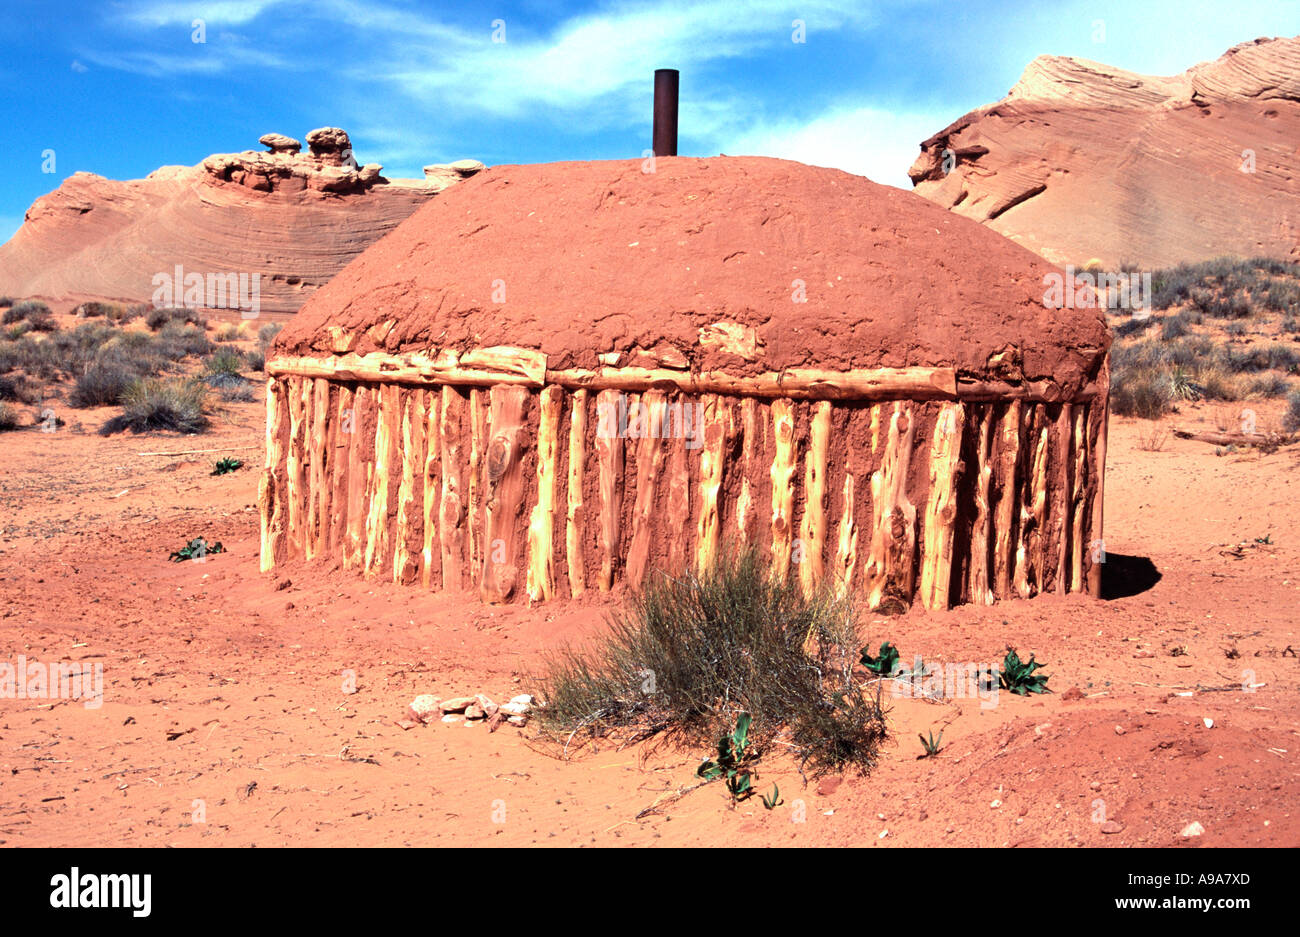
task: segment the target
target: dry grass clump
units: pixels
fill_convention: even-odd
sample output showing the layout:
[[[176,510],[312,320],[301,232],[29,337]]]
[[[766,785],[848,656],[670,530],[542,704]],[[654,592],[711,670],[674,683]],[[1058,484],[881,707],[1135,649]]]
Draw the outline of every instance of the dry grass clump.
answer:
[[[549,657],[540,690],[546,705],[542,712],[543,729],[552,739],[581,742],[624,729],[634,738],[679,734],[688,742],[712,742],[746,711],[754,717],[750,737],[760,750],[779,738],[816,771],[851,764],[870,767],[886,732],[879,700],[866,697],[854,674],[858,645],[853,605],[824,593],[807,600],[796,582],[775,582],[753,548],[737,555],[727,552],[713,572],[675,577],[656,573],[622,612],[611,617],[611,631],[590,650],[566,648]]]
[[[0,402],[0,432],[15,430],[20,426],[20,419],[17,410],[9,404],[4,402]]]
[[[11,325],[26,321],[29,331],[51,332],[57,329],[53,319],[53,313],[47,304],[38,300],[25,300],[12,304],[0,317],[0,324]]]
[[[106,422],[99,432],[103,435],[129,430],[136,433],[159,431],[171,431],[181,433],[198,433],[209,427],[206,413],[207,387],[198,380],[144,378],[133,382],[121,395],[123,413]]]
[[[1288,432],[1295,432],[1300,431],[1300,389],[1292,391],[1287,398],[1287,408],[1283,414],[1282,421],[1284,430]]]

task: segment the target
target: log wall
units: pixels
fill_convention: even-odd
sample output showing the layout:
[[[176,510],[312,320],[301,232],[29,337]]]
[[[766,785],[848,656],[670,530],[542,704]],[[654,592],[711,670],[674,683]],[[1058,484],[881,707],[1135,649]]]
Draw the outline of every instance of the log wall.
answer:
[[[1090,545],[1100,538],[1107,400],[1101,395],[1070,401],[1042,399],[1043,393],[998,394],[985,384],[963,397],[955,384],[935,395],[936,379],[908,371],[898,396],[876,378],[869,399],[846,399],[841,384],[795,396],[719,393],[661,381],[639,393],[608,386],[612,381],[538,378],[458,383],[451,372],[423,382],[380,379],[282,360],[269,367],[266,463],[259,490],[263,571],[291,559],[336,561],[367,576],[435,590],[476,590],[487,603],[548,600],[642,584],[656,570],[706,570],[728,547],[753,543],[770,559],[773,572],[810,591],[826,585],[861,596],[872,608],[939,608],[1054,592],[1097,592],[1101,582]]]

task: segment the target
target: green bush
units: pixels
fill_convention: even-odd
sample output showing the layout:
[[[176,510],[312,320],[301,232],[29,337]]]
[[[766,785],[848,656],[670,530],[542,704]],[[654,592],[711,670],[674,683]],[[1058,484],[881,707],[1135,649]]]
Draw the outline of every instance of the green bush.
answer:
[[[77,380],[68,398],[70,407],[80,408],[113,405],[121,403],[125,391],[143,376],[138,370],[119,360],[94,361]]]
[[[163,430],[184,433],[197,433],[207,429],[208,423],[205,411],[207,389],[201,382],[193,380],[144,378],[133,382],[122,394],[123,413],[104,424],[100,431],[101,436],[128,430],[139,433]]]
[[[1132,416],[1155,420],[1162,416],[1171,400],[1173,390],[1167,375],[1159,369],[1149,366],[1116,367],[1112,365],[1110,397],[1111,411],[1119,415]]]
[[[278,334],[282,331],[284,327],[283,323],[268,323],[260,328],[258,332],[258,342],[264,349],[268,348]]]
[[[1300,431],[1300,389],[1295,389],[1287,396],[1287,408],[1283,416],[1283,427],[1288,432],[1295,432]]]
[[[155,307],[148,310],[145,314],[145,321],[148,328],[154,331],[158,331],[170,324],[190,324],[202,329],[206,329],[207,319],[197,311],[181,307]]]
[[[172,322],[164,326],[158,333],[158,347],[161,355],[169,360],[177,361],[188,356],[202,356],[212,353],[214,346],[204,331],[194,325]]]
[[[248,365],[249,370],[256,371],[264,371],[265,367],[265,354],[261,349],[249,351],[245,353],[245,359]]]
[[[549,657],[540,689],[547,704],[542,711],[543,729],[557,738],[591,738],[621,729],[643,737],[680,733],[695,742],[720,737],[743,711],[754,715],[750,737],[759,749],[784,731],[798,756],[819,770],[850,764],[870,766],[886,731],[879,699],[865,696],[853,673],[858,643],[852,606],[825,593],[806,599],[797,583],[770,580],[767,565],[753,549],[738,554],[724,550],[717,568],[700,576],[652,573],[647,586],[631,597],[628,608],[612,617],[610,631],[592,651],[565,648]]]
[[[52,312],[47,304],[38,300],[24,300],[14,304],[0,316],[0,322],[6,325],[26,321],[33,331],[51,332],[57,330]]]

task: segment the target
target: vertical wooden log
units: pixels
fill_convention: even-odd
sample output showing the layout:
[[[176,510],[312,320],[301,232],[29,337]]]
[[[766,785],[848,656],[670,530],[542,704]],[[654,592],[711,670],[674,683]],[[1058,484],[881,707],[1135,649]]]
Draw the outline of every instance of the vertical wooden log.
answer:
[[[1056,552],[1055,557],[1054,584],[1056,593],[1063,595],[1068,591],[1068,569],[1071,526],[1070,515],[1071,481],[1073,462],[1071,457],[1073,424],[1071,403],[1061,405],[1054,429],[1055,441],[1055,461],[1060,482],[1051,488],[1049,515],[1052,520]]]
[[[267,382],[266,406],[267,418],[265,438],[266,452],[264,471],[259,484],[259,506],[261,521],[260,572],[267,572],[283,561],[285,550],[285,527],[286,521],[285,498],[285,449],[283,440],[285,423],[288,418],[288,381],[271,378]]]
[[[910,405],[902,401],[895,401],[889,422],[880,467],[872,476],[872,543],[866,571],[868,579],[868,607],[877,610],[889,600],[908,606],[915,592],[916,508],[908,499],[906,489],[915,434],[914,420]]]
[[[1086,513],[1086,493],[1089,479],[1087,475],[1088,457],[1088,409],[1081,405],[1074,409],[1073,444],[1073,456],[1074,468],[1072,482],[1071,506],[1072,518],[1070,592],[1081,592],[1085,590],[1084,571],[1084,558],[1087,547],[1084,534],[1084,525]]]
[[[1043,554],[1043,529],[1046,511],[1049,432],[1045,423],[1044,409],[1041,404],[1029,407],[1025,421],[1025,435],[1032,447],[1032,455],[1023,490],[1015,568],[1015,590],[1020,597],[1027,598],[1037,594],[1041,586]]]
[[[493,385],[490,392],[489,437],[485,453],[485,520],[483,548],[485,555],[480,591],[482,599],[491,604],[501,604],[509,601],[519,587],[521,546],[517,532],[518,520],[524,506],[523,433],[523,415],[528,396],[527,388],[513,385]]]
[[[441,585],[441,542],[438,538],[440,528],[439,513],[442,497],[443,476],[442,471],[442,443],[441,439],[442,403],[441,391],[435,387],[427,391],[425,409],[425,461],[423,469],[423,527],[421,569],[421,583],[426,590]]]
[[[583,486],[584,479],[588,390],[580,389],[573,393],[570,424],[568,470],[568,504],[566,534],[566,554],[571,595],[576,598],[586,591],[586,579],[582,545],[585,517]]]
[[[458,388],[444,384],[441,389],[439,436],[441,451],[442,486],[439,521],[442,580],[444,590],[459,591],[467,588],[464,578],[466,559],[466,534],[465,530],[466,508],[463,485],[465,468],[462,459],[462,418],[465,407],[465,396]]]
[[[925,513],[920,585],[921,600],[927,609],[946,609],[950,607],[951,588],[961,450],[965,420],[964,405],[959,402],[945,402],[939,408],[931,447],[929,471],[929,493]]]
[[[706,394],[701,401],[703,408],[703,448],[701,454],[696,552],[696,570],[701,576],[715,567],[720,543],[721,525],[719,511],[719,495],[722,482],[728,430],[729,409],[720,396]]]
[[[672,575],[686,574],[690,565],[691,548],[690,537],[693,529],[690,460],[691,446],[702,445],[702,403],[684,399],[666,411],[682,421],[674,428],[669,426],[667,414],[661,434],[669,447],[668,456],[666,514],[673,535],[668,538],[667,567]],[[665,529],[661,523],[659,528],[661,532]]]
[[[746,397],[740,401],[741,427],[740,487],[736,505],[737,545],[743,549],[752,542],[752,527],[756,513],[754,509],[754,498],[750,481],[754,468],[758,429],[757,416],[758,403],[753,397]]]
[[[619,408],[622,395],[618,390],[600,391],[597,400],[598,423],[595,444],[599,469],[600,533],[602,564],[598,584],[601,591],[607,592],[612,589],[617,571],[621,536],[621,500],[623,488],[623,452],[624,442],[619,423]]]
[[[1020,460],[1020,448],[1022,409],[1021,401],[1013,400],[1008,404],[999,421],[998,429],[996,482],[998,494],[993,526],[994,546],[993,555],[995,592],[998,599],[1010,598],[1013,594],[1012,581],[1016,535],[1015,511],[1019,500],[1018,464]]]
[[[541,390],[537,453],[537,502],[531,513],[528,534],[528,559],[526,588],[530,601],[549,600],[555,595],[554,566],[554,534],[559,432],[559,426],[563,400],[563,389],[557,385],[548,385]]]
[[[792,553],[794,488],[793,481],[796,464],[796,444],[794,432],[794,405],[790,399],[776,397],[771,404],[775,437],[775,455],[770,472],[772,488],[772,510],[771,521],[772,543],[771,566],[773,577],[784,582],[788,576]]]
[[[993,404],[978,405],[980,410],[976,453],[977,461],[974,488],[975,516],[972,524],[968,583],[971,601],[976,604],[993,605],[994,595],[990,585],[990,535],[991,513],[990,487],[993,474],[992,443]]]
[[[354,437],[353,429],[354,415],[353,409],[354,391],[349,384],[339,384],[336,407],[330,430],[330,448],[331,490],[330,515],[325,552],[338,556],[342,555],[344,548],[348,503],[348,473],[351,448]]]
[[[287,391],[290,428],[287,463],[288,530],[287,541],[288,553],[294,556],[301,555],[305,549],[305,499],[306,495],[305,452],[307,410],[304,397],[304,388],[310,385],[310,380],[295,376],[288,379]]]
[[[857,548],[858,534],[855,516],[855,480],[853,474],[846,474],[843,492],[843,510],[839,526],[838,542],[834,568],[836,594],[842,599],[851,592],[857,560]]]
[[[390,515],[390,478],[401,429],[401,392],[398,384],[382,384],[378,391],[379,403],[376,420],[375,455],[366,525],[366,541],[363,569],[366,578],[372,578],[391,567],[393,534]]]
[[[637,402],[629,400],[629,437],[638,439],[636,450],[637,481],[632,521],[632,533],[627,552],[626,565],[627,581],[633,589],[641,587],[648,566],[654,515],[656,481],[663,474],[664,453],[661,439],[665,402],[661,391],[647,391],[639,400],[649,424],[642,423],[638,428],[633,416],[637,411]]]
[[[482,464],[486,442],[487,418],[486,391],[473,387],[469,392],[470,443],[467,474],[465,481],[467,500],[469,569],[480,569],[484,560],[482,537],[483,522]]]
[[[329,381],[323,378],[311,380],[307,437],[304,446],[307,457],[308,482],[307,499],[307,533],[305,541],[305,554],[307,559],[313,559],[323,553],[327,537],[327,527],[329,514],[328,457],[330,450],[328,444],[329,403],[330,388]]]
[[[1090,564],[1087,575],[1088,593],[1094,597],[1100,598],[1102,593],[1102,566],[1105,561],[1105,549],[1103,533],[1103,515],[1105,468],[1108,436],[1109,401],[1108,396],[1103,400],[1093,402],[1093,406],[1100,408],[1099,424],[1096,430],[1096,440],[1094,444],[1093,467],[1095,481],[1092,493],[1091,516],[1092,525],[1089,547]],[[1109,360],[1103,367],[1099,383],[1102,388],[1109,388]]]
[[[832,405],[828,399],[813,403],[809,446],[805,459],[805,474],[804,485],[805,501],[800,533],[799,580],[804,595],[811,597],[822,582],[825,570],[824,561],[827,531],[827,466],[831,427]]]
[[[425,465],[424,452],[424,390],[417,388],[406,392],[402,415],[400,464],[401,470],[397,500],[397,512],[392,571],[393,581],[398,584],[412,583],[419,572],[420,566],[412,547],[419,530],[420,509],[416,505],[416,487],[423,474]]]
[[[375,410],[376,388],[359,383],[354,395],[353,404],[352,434],[348,457],[348,498],[346,524],[343,549],[343,564],[345,569],[360,567],[364,561],[365,537],[365,519],[368,513],[370,478],[373,460],[365,458],[369,440],[362,436],[370,411]]]

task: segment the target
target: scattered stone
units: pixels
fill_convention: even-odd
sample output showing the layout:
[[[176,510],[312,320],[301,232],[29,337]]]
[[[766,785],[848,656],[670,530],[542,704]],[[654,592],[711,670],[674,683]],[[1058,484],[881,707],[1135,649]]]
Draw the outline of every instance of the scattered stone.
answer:
[[[1085,694],[1076,686],[1069,689],[1062,695],[1062,699],[1066,701],[1073,701],[1085,698]]]
[[[507,716],[507,721],[512,725],[519,727],[525,726],[527,722],[527,717],[516,715]]]
[[[1202,721],[1207,729],[1213,727],[1214,723],[1213,719],[1206,717]]]
[[[1090,788],[1094,791],[1100,791],[1102,784],[1098,781],[1094,781],[1090,783]]]
[[[441,711],[448,714],[453,713],[463,713],[467,708],[475,703],[474,697],[456,697],[441,702]]]
[[[1151,650],[1139,650],[1132,655],[1134,658],[1143,659],[1154,658],[1156,655]]]
[[[279,580],[275,583],[275,591],[282,591],[291,587],[292,583],[291,579],[287,578]]]
[[[1194,821],[1182,829],[1180,835],[1185,838],[1189,838],[1201,836],[1205,831],[1202,825],[1198,821]]]
[[[994,809],[999,809],[1002,805],[1002,801],[999,799],[995,799],[990,803],[990,807]]]
[[[1125,728],[1121,725],[1116,724],[1115,729],[1115,734],[1123,736],[1126,732]]]
[[[442,717],[441,721],[445,723],[455,723],[461,721],[461,716],[454,714],[447,714]]]
[[[479,693],[475,697],[477,704],[484,712],[486,716],[492,716],[497,713],[499,706],[484,694]]]
[[[409,705],[409,712],[412,718],[421,723],[426,723],[441,713],[440,700],[431,694],[423,694],[416,697]]]
[[[1125,826],[1114,820],[1108,820],[1099,826],[1101,833],[1109,835],[1117,834],[1123,832]]]
[[[486,717],[486,714],[482,707],[475,703],[471,703],[464,711],[465,718],[468,720],[480,720]]]

